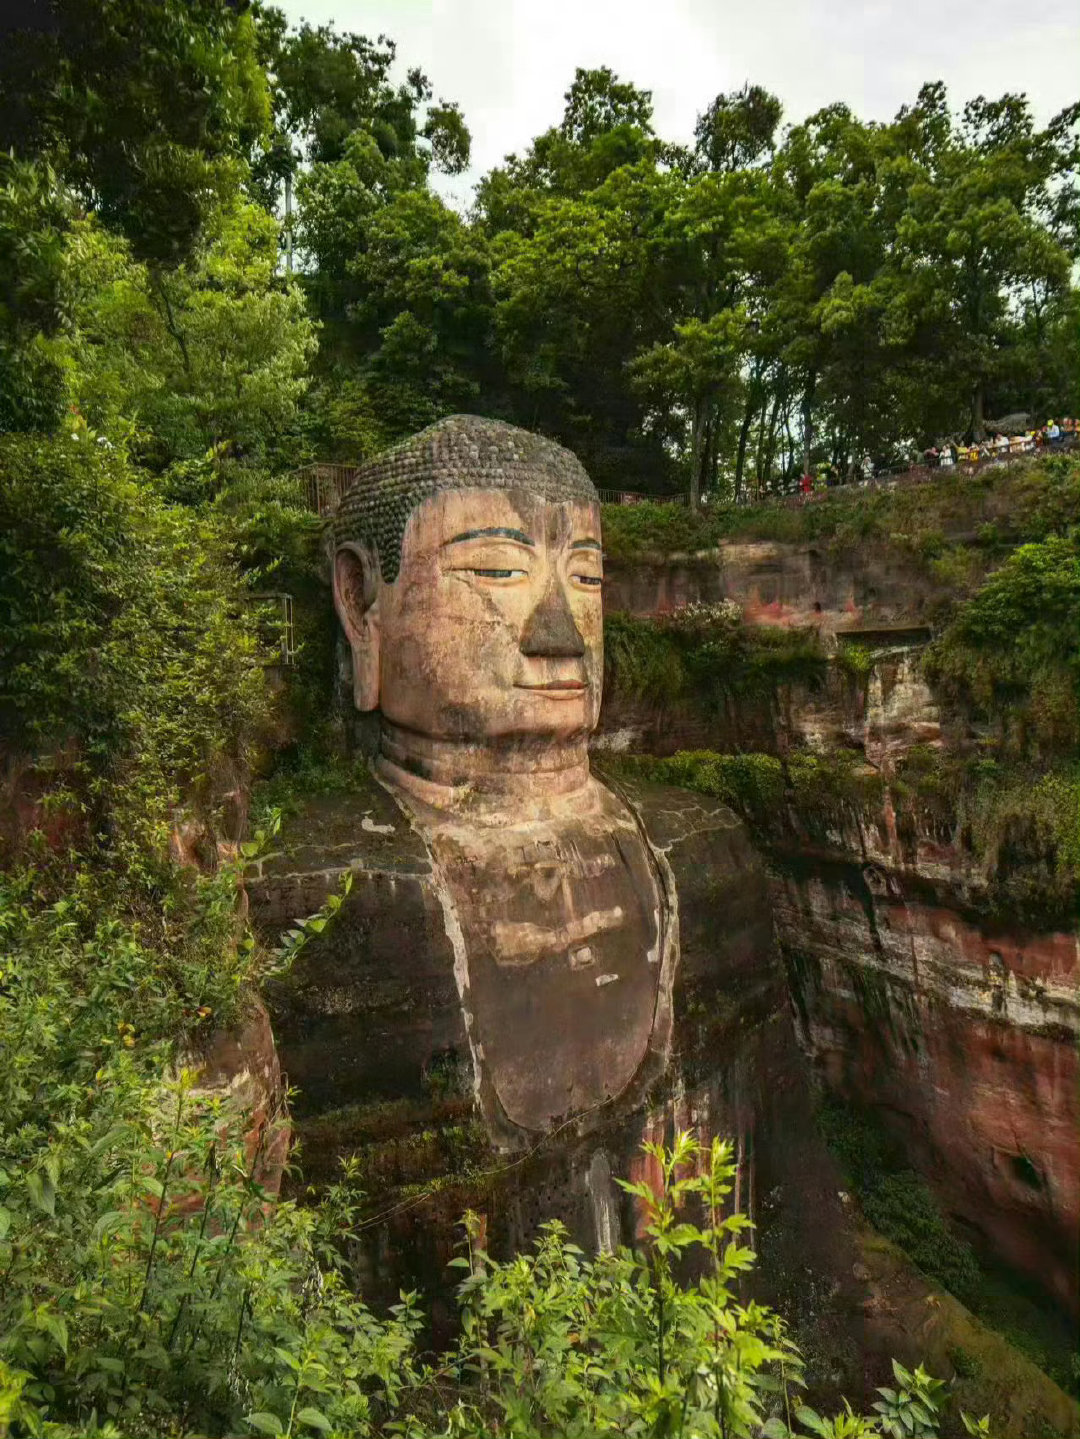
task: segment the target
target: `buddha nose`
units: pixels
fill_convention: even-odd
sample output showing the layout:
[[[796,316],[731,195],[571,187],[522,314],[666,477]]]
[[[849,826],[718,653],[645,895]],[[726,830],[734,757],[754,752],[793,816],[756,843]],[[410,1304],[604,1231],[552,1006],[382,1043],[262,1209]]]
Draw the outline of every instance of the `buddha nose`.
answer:
[[[577,627],[561,586],[553,583],[527,619],[520,642],[520,652],[527,657],[579,658],[585,655],[584,639]]]

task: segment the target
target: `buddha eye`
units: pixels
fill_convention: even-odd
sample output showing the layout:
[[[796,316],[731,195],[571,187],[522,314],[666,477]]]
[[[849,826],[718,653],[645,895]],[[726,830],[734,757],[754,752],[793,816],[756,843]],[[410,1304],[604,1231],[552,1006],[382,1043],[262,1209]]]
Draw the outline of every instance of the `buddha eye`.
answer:
[[[594,575],[580,574],[581,573],[571,576],[574,580],[584,585],[588,586],[599,587],[602,583],[602,578]]]
[[[527,577],[527,571],[520,569],[503,569],[470,567],[468,572],[482,578],[500,581],[512,580],[517,577]]]

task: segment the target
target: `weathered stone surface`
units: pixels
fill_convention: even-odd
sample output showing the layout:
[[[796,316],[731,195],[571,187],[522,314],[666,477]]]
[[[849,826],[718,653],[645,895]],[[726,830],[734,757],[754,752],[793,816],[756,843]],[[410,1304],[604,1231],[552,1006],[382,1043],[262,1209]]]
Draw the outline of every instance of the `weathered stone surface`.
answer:
[[[197,1106],[213,1099],[222,1099],[228,1120],[242,1124],[249,1173],[269,1195],[279,1193],[291,1136],[285,1106],[285,1091],[270,1021],[264,1005],[249,999],[247,1013],[234,1028],[216,1031],[198,1053],[187,1057],[187,1064],[196,1071],[196,1081],[189,1100]]]
[[[986,1252],[1027,1276],[1073,1313],[1077,1308],[1077,1257],[1080,1246],[1080,994],[1075,936],[996,931],[929,897],[903,896],[896,880],[840,863],[812,862],[803,857],[788,870],[778,866],[773,891],[778,936],[787,961],[804,1045],[832,1090],[862,1105],[876,1107],[902,1137],[912,1162],[931,1181],[949,1212],[962,1221]]]
[[[489,1030],[482,1025],[471,1046],[454,966],[438,865],[423,865],[397,804],[377,811],[380,826],[393,822],[403,844],[387,854],[390,836],[357,829],[359,819],[376,813],[369,793],[318,799],[284,825],[280,849],[249,884],[252,917],[267,936],[323,896],[346,861],[355,873],[352,892],[333,923],[301,951],[290,974],[268,993],[282,1068],[299,1090],[294,1111],[307,1181],[331,1179],[342,1156],[356,1155],[371,1219],[358,1240],[357,1261],[371,1291],[391,1297],[402,1283],[418,1283],[448,1304],[449,1277],[445,1270],[464,1207],[484,1213],[492,1248],[503,1253],[530,1242],[542,1220],[561,1216],[579,1241],[590,1247],[632,1237],[641,1220],[613,1180],[643,1174],[640,1145],[644,1138],[669,1139],[676,1125],[732,1137],[740,1143],[740,1206],[757,1217],[763,1194],[787,1194],[770,1236],[804,1225],[797,1247],[808,1265],[822,1262],[821,1208],[803,1212],[800,1174],[811,1129],[807,1077],[792,1031],[783,971],[773,946],[766,875],[741,823],[722,805],[673,789],[620,785],[618,803],[630,807],[677,893],[680,956],[673,987],[673,1045],[664,1066],[648,1070],[649,1085],[614,1097],[617,1102],[535,1134],[523,1149],[513,1132],[491,1126],[482,1093]],[[557,1055],[559,1035],[542,1052]]]
[[[432,880],[432,866],[426,850],[402,810],[374,780],[354,795],[313,798],[285,827],[281,845],[258,863],[246,882],[252,918],[270,942],[295,920],[315,914],[351,872],[353,884],[336,922],[316,941],[309,942],[290,975],[268,984],[267,995],[287,1082],[298,1089],[293,1108],[298,1118],[354,1104],[423,1096],[430,1067],[454,1062],[467,1051],[452,950]]]
[[[929,1283],[893,1245],[860,1226],[857,1230],[860,1276],[866,1292],[861,1304],[868,1359],[884,1353],[911,1367],[921,1362],[933,1375],[950,1380],[946,1432],[955,1432],[948,1422],[962,1409],[973,1415],[992,1414],[995,1433],[1024,1439],[1035,1434],[1075,1439],[1080,1435],[1080,1414],[1076,1402],[1024,1355],[971,1314],[957,1299]],[[868,1405],[874,1382],[872,1362],[867,1364],[864,1405]]]
[[[425,827],[448,906],[448,931],[456,931],[461,987],[481,1079],[481,1097],[495,1133],[508,1123],[525,1132],[542,1133],[569,1117],[591,1115],[629,1091],[653,1048],[658,1062],[650,1065],[648,1079],[662,1067],[670,1041],[670,993],[675,959],[672,904],[633,812],[605,787],[592,782],[575,801],[575,814],[488,827],[437,816]]]
[[[725,542],[716,549],[699,555],[627,561],[609,560],[605,566],[604,601],[607,611],[621,610],[642,616],[665,613],[691,602],[715,603],[726,598],[738,602],[749,622],[796,627],[814,626],[829,634],[857,629],[925,625],[942,593],[925,568],[898,546],[873,541],[845,549],[842,563],[828,546],[763,541]]]
[[[848,1098],[873,1108],[903,1140],[913,1162],[986,1252],[1043,1288],[1054,1302],[1076,1312],[1080,1177],[1077,1041],[1080,982],[1076,928],[1004,931],[985,920],[986,879],[956,823],[931,814],[896,814],[887,796],[880,810],[839,821],[825,834],[805,835],[774,856],[773,903],[779,941],[788,961],[803,1041],[825,1082]],[[874,546],[825,555],[812,546],[732,545],[691,560],[607,566],[604,595],[608,607],[655,615],[692,600],[735,600],[751,623],[817,626],[827,647],[854,639],[876,655],[869,677],[856,683],[837,665],[820,692],[786,686],[751,713],[707,715],[691,705],[647,709],[617,694],[601,715],[597,745],[666,754],[685,747],[782,753],[794,747],[855,750],[886,777],[914,744],[948,747],[967,737],[959,717],[940,713],[919,672],[918,656],[929,635],[927,621],[946,594],[896,546]]]

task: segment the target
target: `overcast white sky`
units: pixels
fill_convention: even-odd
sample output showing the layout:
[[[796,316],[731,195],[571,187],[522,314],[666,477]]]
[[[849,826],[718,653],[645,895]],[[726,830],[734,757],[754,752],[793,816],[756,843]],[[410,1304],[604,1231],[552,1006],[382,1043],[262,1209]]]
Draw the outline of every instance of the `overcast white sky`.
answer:
[[[417,65],[429,75],[437,95],[460,102],[473,137],[473,163],[467,177],[437,184],[446,196],[467,201],[474,179],[560,118],[563,97],[577,67],[610,66],[617,75],[653,92],[656,128],[664,138],[689,140],[696,116],[716,94],[751,80],[779,94],[787,122],[796,122],[827,103],[842,99],[864,118],[887,119],[929,79],[944,79],[954,100],[1026,90],[1041,121],[1080,96],[1080,7],[1075,0],[740,0],[277,0],[292,21],[335,22],[337,28],[374,36],[384,32],[397,42],[401,70]]]

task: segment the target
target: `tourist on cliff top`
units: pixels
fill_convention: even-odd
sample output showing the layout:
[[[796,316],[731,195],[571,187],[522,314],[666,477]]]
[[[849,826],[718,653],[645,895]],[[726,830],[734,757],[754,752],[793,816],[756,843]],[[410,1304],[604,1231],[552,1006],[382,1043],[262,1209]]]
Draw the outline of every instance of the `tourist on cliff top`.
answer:
[[[941,467],[947,467],[951,468],[955,462],[955,453],[951,442],[947,442],[942,448],[940,452],[939,463]]]
[[[1005,434],[999,433],[995,438],[993,443],[995,449],[999,456],[1009,451],[1010,447],[1010,440]]]

